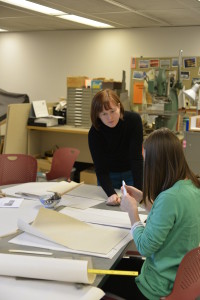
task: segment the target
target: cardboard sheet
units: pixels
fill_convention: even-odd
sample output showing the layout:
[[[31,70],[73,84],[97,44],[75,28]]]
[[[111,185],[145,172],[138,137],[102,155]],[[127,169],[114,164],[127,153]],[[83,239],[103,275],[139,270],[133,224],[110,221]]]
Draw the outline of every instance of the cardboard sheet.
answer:
[[[27,224],[19,220],[18,224],[18,228],[26,232],[54,242],[72,249],[83,251],[93,252],[105,254],[109,252],[113,248],[127,235],[127,231],[123,229],[113,230],[111,227],[90,224],[80,221],[79,220],[64,214],[41,207],[36,218],[32,225]]]

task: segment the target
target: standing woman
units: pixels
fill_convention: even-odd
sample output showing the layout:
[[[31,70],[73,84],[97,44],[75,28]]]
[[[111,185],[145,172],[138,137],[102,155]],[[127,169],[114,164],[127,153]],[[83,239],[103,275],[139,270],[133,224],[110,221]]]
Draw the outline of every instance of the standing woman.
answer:
[[[95,167],[98,183],[103,189],[107,195],[107,205],[120,205],[120,198],[114,189],[120,189],[122,184],[122,180],[138,189],[142,189],[143,167],[142,145],[143,141],[143,128],[141,118],[138,113],[125,111],[123,106],[117,94],[112,90],[106,89],[98,92],[94,97],[92,101],[90,114],[91,116],[92,125],[90,129],[88,138],[90,151]]]

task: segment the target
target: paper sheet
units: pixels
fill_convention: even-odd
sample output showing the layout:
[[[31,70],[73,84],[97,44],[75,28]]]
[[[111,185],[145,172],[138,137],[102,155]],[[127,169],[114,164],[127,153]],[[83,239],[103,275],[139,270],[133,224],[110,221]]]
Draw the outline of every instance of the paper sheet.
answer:
[[[87,222],[89,223],[106,225],[115,227],[131,229],[131,225],[129,217],[127,212],[117,211],[111,210],[107,210],[92,208],[88,208],[84,210],[81,210],[69,207],[65,207],[59,212],[75,218],[76,218],[81,221]],[[145,214],[139,214],[141,221],[143,222],[147,219],[147,215]]]
[[[82,184],[83,183],[77,183],[73,181],[69,182],[63,181],[59,182],[34,182],[21,184],[6,188],[3,188],[1,191],[7,195],[12,196],[18,196],[17,193],[25,193],[32,194],[38,196],[40,196],[46,194],[52,194],[52,192],[56,192],[62,195],[76,188]],[[34,197],[33,200],[35,199]]]
[[[32,280],[28,279],[28,280],[18,278],[6,277],[0,276],[0,294],[2,300],[45,300],[100,300],[104,296],[104,292],[99,288],[88,285],[82,285],[77,287],[77,285],[70,283],[58,282],[54,281],[36,280]]]
[[[25,222],[29,223],[33,221],[37,215],[38,211],[41,206],[39,202],[32,200],[28,200],[30,201],[23,201],[19,208],[12,209],[10,208],[0,208],[0,237],[2,237],[6,235],[11,234],[16,232],[18,228],[17,223],[18,219],[22,218]]]
[[[56,182],[31,182],[29,183],[25,183],[9,187],[5,188],[2,189],[2,192],[10,196],[17,196],[16,193],[20,192],[32,194],[40,196],[48,193],[47,191],[52,188],[58,183]],[[49,192],[49,194],[53,194],[51,193]],[[33,201],[35,199],[34,197]]]
[[[87,272],[88,268],[92,268],[92,261],[82,260],[69,259],[53,258],[27,255],[7,254],[0,253],[0,275],[7,276],[15,276],[19,277],[39,279],[60,281],[81,283],[92,284],[97,276],[93,274],[90,274]]]
[[[7,197],[2,197],[4,198],[0,198],[0,208],[4,207],[5,209],[5,207],[10,208],[16,208],[20,207],[21,203],[22,205],[23,199],[18,198],[16,199],[17,198]]]
[[[61,195],[63,195],[67,193],[75,188],[76,188],[82,184],[83,184],[83,182],[79,183],[72,181],[70,182],[63,181],[59,182],[55,185],[47,189],[49,190],[46,191],[51,192],[56,192],[60,194]]]
[[[126,237],[123,239],[110,251],[106,254],[102,254],[93,252],[81,251],[70,249],[66,247],[44,239],[34,235],[26,233],[25,232],[9,240],[9,243],[14,244],[25,246],[33,247],[52,250],[65,252],[70,253],[74,253],[84,255],[88,255],[92,256],[105,258],[112,259],[120,249],[129,243],[132,239],[130,232],[128,229]],[[117,228],[113,228],[114,230],[118,230]]]
[[[67,194],[62,195],[60,203],[57,205],[61,205],[68,206],[83,209],[97,205],[106,200],[103,190],[99,187],[90,185],[86,185],[81,183],[76,183],[74,184],[73,180],[70,184],[66,182],[65,183],[69,188]],[[50,190],[56,190],[60,183],[56,182],[33,182],[29,183],[26,183],[2,189],[3,192],[11,196],[19,196],[15,194],[18,192],[33,194],[38,196],[46,194],[51,194]],[[38,199],[34,197],[32,200],[38,201]],[[73,184],[73,190],[71,188]]]
[[[24,231],[43,238],[75,250],[94,252],[105,254],[109,252],[115,246],[127,235],[127,231],[122,229],[115,231],[112,228],[99,226],[85,223],[76,219],[58,212],[43,208],[41,208],[37,216],[32,225],[26,224],[22,222],[23,221],[18,222],[19,228]]]
[[[74,208],[82,209],[82,210],[90,207],[95,206],[103,202],[105,202],[105,200],[101,200],[93,199],[77,196],[69,195],[70,194],[65,194],[64,196],[63,194],[61,200],[59,204],[61,206],[73,207]]]
[[[32,101],[32,105],[34,110],[35,116],[37,118],[41,117],[45,117],[49,116],[49,115],[46,102],[45,100],[40,100],[36,101]]]
[[[71,191],[67,194],[69,195],[78,196],[78,197],[94,199],[99,200],[105,201],[107,200],[107,196],[103,190],[100,186],[91,185],[87,184],[84,184]]]

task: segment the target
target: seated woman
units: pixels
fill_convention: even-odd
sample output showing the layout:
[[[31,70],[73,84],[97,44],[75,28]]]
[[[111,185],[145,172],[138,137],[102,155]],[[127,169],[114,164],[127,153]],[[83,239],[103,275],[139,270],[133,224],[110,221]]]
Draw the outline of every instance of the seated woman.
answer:
[[[185,254],[192,249],[199,246],[200,238],[200,182],[189,168],[185,158],[182,146],[176,135],[166,128],[162,128],[155,131],[148,136],[144,144],[144,179],[143,192],[131,186],[125,186],[127,193],[122,197],[121,204],[121,210],[128,212],[132,228],[131,231],[134,242],[141,255],[146,257],[141,269],[139,276],[134,279],[133,277],[116,279],[114,276],[110,278],[103,288],[106,291],[112,292],[126,299],[146,299],[159,300],[161,296],[167,296],[172,290],[178,267]],[[142,199],[149,212],[145,227],[141,221],[138,212],[138,204]],[[129,264],[132,260],[132,270],[135,270],[134,259],[128,260]],[[119,284],[122,291],[116,289]]]

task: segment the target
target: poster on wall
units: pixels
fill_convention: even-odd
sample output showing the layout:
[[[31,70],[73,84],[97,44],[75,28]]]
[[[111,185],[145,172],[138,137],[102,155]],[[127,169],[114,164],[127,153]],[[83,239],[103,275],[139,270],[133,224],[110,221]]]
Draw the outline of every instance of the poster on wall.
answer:
[[[136,67],[136,58],[135,57],[131,57],[131,69],[135,69]]]
[[[144,82],[134,82],[133,85],[133,104],[142,104],[143,96],[143,94]]]

